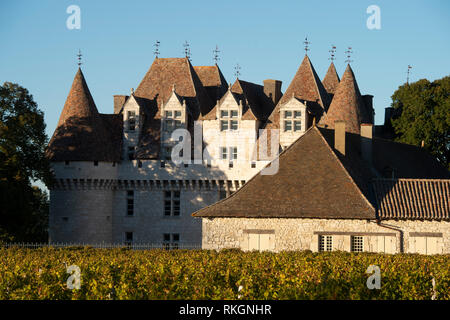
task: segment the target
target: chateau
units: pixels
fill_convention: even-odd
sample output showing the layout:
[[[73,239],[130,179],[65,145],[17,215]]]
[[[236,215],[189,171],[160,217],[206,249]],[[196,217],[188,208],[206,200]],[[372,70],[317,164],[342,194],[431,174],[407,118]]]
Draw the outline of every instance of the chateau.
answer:
[[[158,243],[174,247],[190,244],[216,249],[227,247],[278,251],[287,249],[350,250],[357,248],[368,251],[437,253],[450,251],[449,176],[448,171],[422,149],[374,137],[374,112],[371,95],[361,95],[353,71],[349,64],[340,79],[332,62],[322,82],[306,54],[284,95],[279,80],[266,79],[261,86],[237,78],[233,84],[228,84],[218,66],[192,66],[188,58],[156,58],[137,88],[128,95],[114,95],[113,114],[99,114],[82,71],[78,69],[47,151],[56,179],[50,190],[49,242],[117,243]],[[178,129],[183,129],[190,135],[177,138]],[[390,227],[381,223],[383,219],[394,219]],[[276,171],[266,174],[261,172],[272,166]],[[190,147],[179,150],[180,141]],[[419,242],[408,245],[412,237]]]

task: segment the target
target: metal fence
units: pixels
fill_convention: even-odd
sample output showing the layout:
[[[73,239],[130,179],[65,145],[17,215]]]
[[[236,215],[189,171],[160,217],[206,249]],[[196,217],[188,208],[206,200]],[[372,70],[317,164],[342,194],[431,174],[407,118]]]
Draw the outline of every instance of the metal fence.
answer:
[[[202,249],[201,244],[195,243],[178,243],[174,242],[170,243],[163,243],[131,243],[127,244],[121,243],[95,243],[97,244],[89,243],[0,243],[0,247],[7,248],[25,248],[29,249],[48,248],[58,248],[81,247],[90,247],[100,249],[110,249],[119,248],[139,250],[148,250],[157,249],[174,250],[178,249],[183,250],[198,250]]]

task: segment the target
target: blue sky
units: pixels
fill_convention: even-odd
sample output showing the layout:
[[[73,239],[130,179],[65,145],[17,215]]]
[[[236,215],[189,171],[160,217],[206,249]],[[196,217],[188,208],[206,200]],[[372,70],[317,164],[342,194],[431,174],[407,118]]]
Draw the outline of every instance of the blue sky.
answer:
[[[241,79],[261,84],[264,79],[273,78],[283,81],[283,92],[287,88],[304,55],[303,42],[306,35],[311,42],[309,56],[321,80],[329,65],[329,50],[332,44],[337,46],[335,65],[340,76],[346,67],[344,50],[349,46],[353,47],[352,65],[362,94],[373,94],[377,124],[383,121],[385,107],[391,103],[390,96],[405,81],[408,64],[412,65],[411,82],[424,78],[432,80],[448,75],[450,70],[450,35],[450,1],[380,1],[376,0],[338,1],[233,1],[175,1],[58,1],[0,1],[0,82],[9,81],[18,83],[30,90],[39,106],[44,111],[49,138],[54,130],[77,68],[76,54],[80,48],[83,54],[83,71],[99,111],[103,113],[113,113],[113,94],[128,94],[131,87],[136,88],[153,61],[153,45],[157,39],[161,42],[161,57],[183,57],[183,42],[190,42],[193,65],[213,65],[212,51],[218,44],[220,52],[219,64],[228,82],[235,81],[234,68],[237,62],[241,67]],[[66,27],[67,7],[74,4],[81,8],[81,30],[70,30]],[[381,11],[381,30],[369,30],[366,26],[367,15],[366,10],[369,5],[378,5]]]

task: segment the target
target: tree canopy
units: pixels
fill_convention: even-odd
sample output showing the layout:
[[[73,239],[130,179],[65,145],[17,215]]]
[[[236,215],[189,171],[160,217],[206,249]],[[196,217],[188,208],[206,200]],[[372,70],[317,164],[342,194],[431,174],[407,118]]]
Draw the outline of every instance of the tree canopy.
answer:
[[[392,126],[395,132],[397,141],[420,146],[424,143],[424,147],[433,155],[448,169],[450,169],[449,158],[450,160],[450,75],[443,78],[432,82],[425,79],[420,80],[416,82],[402,85],[396,90],[392,96],[392,102],[391,106],[395,109],[396,116],[392,118]]]
[[[6,82],[0,87],[0,240],[19,241],[45,241],[48,215],[48,202],[46,193],[31,185],[33,181],[40,180],[50,186],[52,177],[49,163],[45,156],[45,150],[48,141],[45,131],[43,112],[39,110],[28,90],[14,83]]]

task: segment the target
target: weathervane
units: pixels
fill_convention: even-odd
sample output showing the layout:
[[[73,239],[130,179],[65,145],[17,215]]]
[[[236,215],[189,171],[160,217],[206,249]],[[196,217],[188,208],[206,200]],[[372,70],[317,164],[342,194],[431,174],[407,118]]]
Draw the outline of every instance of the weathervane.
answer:
[[[409,84],[409,79],[410,71],[412,68],[412,66],[410,65],[408,65],[407,74],[407,84]]]
[[[330,56],[329,60],[331,60],[333,62],[336,58],[335,59],[336,46],[332,45],[332,49],[330,50],[329,51],[331,55]]]
[[[349,48],[345,51],[347,58],[348,59],[344,61],[347,62],[349,64],[354,61],[350,59],[351,57],[352,52],[353,54],[352,47],[347,47]]]
[[[236,78],[240,78],[238,77],[242,74],[240,72],[241,68],[239,64],[237,63],[234,69],[235,69],[235,74]]]
[[[218,53],[220,52],[217,45],[216,44],[216,48],[213,51],[213,59],[215,62],[216,65],[220,59]]]
[[[305,45],[305,49],[304,49],[305,51],[306,56],[307,54],[307,52],[310,51],[309,46],[311,43],[312,42],[308,41],[307,37],[305,37],[305,41],[302,43]]]
[[[81,50],[79,50],[79,53],[77,55],[78,59],[77,57],[78,62],[79,63],[77,63],[79,67],[80,67],[82,63],[81,61],[82,53],[81,55]]]
[[[191,60],[191,55],[189,43],[186,40],[185,43],[182,45],[185,47],[184,52],[186,57],[190,60]]]
[[[159,49],[160,43],[161,42],[157,40],[154,45],[155,48],[154,53],[156,57],[157,59],[160,53]]]

